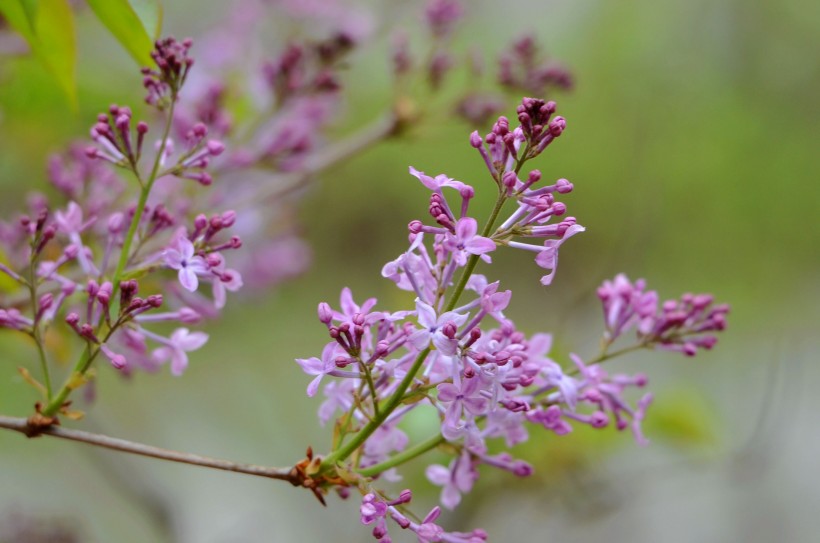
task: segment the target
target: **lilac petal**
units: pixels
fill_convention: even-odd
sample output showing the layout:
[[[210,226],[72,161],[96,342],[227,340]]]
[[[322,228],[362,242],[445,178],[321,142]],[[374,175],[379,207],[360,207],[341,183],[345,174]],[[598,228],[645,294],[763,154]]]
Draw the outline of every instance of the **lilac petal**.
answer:
[[[184,351],[177,349],[173,349],[171,359],[171,371],[172,375],[176,376],[180,376],[188,366],[188,358]]]
[[[192,242],[187,238],[183,236],[180,236],[177,241],[177,247],[182,257],[187,260],[191,259],[194,255],[194,247]]]
[[[351,291],[348,287],[344,287],[341,293],[340,298],[340,306],[344,315],[351,316],[355,313],[359,312],[359,308],[353,300]]]
[[[177,251],[173,249],[169,249],[164,251],[163,255],[166,265],[173,269],[180,269],[182,266],[182,255]]]
[[[438,323],[443,324],[450,321],[454,322],[458,326],[463,325],[466,321],[469,315],[467,314],[461,314],[454,311],[450,311],[441,315],[438,320]]]
[[[212,290],[214,301],[214,306],[218,309],[224,308],[226,301],[226,289],[223,283],[217,279],[213,283]]]
[[[197,290],[199,281],[197,276],[195,272],[191,269],[186,267],[179,268],[178,276],[180,284],[188,291],[193,292]]]
[[[408,337],[408,341],[417,349],[423,349],[428,347],[430,342],[430,335],[429,331],[425,329],[421,329],[414,332]]]
[[[325,374],[320,374],[315,377],[309,384],[306,390],[308,396],[313,397],[316,393],[318,389],[320,383]]]
[[[470,243],[477,232],[477,222],[474,218],[468,217],[463,217],[456,222],[455,230],[456,235],[459,240],[468,240],[466,244]]]
[[[435,310],[429,305],[423,302],[418,298],[416,298],[416,305],[419,324],[425,328],[429,328],[434,327],[437,323]]]
[[[488,399],[481,397],[464,398],[463,403],[465,409],[472,414],[477,416],[485,413],[488,407]]]
[[[454,401],[461,391],[454,385],[450,383],[442,383],[437,386],[438,396],[438,400],[442,402],[450,402]]]
[[[442,465],[431,465],[426,468],[425,474],[428,480],[435,485],[440,486],[446,485],[450,480],[450,471]]]
[[[496,245],[494,241],[489,238],[478,236],[476,236],[465,243],[465,250],[471,254],[478,255],[496,250]]]
[[[458,340],[448,338],[442,334],[436,333],[438,334],[433,334],[432,341],[436,348],[444,354],[450,356],[455,355],[458,349]]]
[[[296,359],[296,361],[302,368],[304,372],[310,375],[322,375],[324,372],[324,363],[316,357],[314,357],[307,359]]]
[[[442,491],[440,500],[442,505],[448,509],[453,510],[460,503],[461,499],[461,495],[459,491],[455,486],[451,485],[445,485]]]
[[[200,348],[208,341],[209,335],[203,332],[189,332],[186,328],[181,328],[172,334],[172,338],[179,348],[185,351],[192,351]]]

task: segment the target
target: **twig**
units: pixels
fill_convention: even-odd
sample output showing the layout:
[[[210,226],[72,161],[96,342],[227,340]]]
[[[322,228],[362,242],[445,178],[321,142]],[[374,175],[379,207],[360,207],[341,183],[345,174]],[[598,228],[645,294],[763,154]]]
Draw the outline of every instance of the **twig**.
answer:
[[[280,468],[241,463],[194,454],[170,450],[89,432],[64,428],[58,426],[38,427],[30,425],[27,419],[14,417],[0,416],[0,428],[16,431],[30,437],[36,437],[42,435],[86,443],[92,445],[113,450],[180,463],[286,481],[296,486],[303,486],[303,478],[292,468]]]

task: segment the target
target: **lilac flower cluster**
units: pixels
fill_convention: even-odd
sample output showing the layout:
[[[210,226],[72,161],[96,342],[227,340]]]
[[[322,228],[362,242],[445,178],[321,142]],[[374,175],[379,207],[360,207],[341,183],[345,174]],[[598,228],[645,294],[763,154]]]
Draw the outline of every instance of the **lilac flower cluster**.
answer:
[[[523,477],[533,473],[530,465],[504,452],[490,456],[487,441],[500,438],[508,448],[528,439],[530,429],[540,427],[562,436],[581,423],[597,430],[611,425],[620,430],[630,429],[639,444],[647,443],[640,426],[653,396],[647,392],[636,401],[629,400],[630,391],[647,387],[646,375],[609,374],[600,364],[618,353],[605,350],[597,357],[586,360],[571,353],[572,366],[565,368],[552,358],[550,334],[525,334],[504,314],[513,293],[474,271],[479,259],[487,264],[500,246],[534,252],[536,264],[549,272],[540,281],[548,286],[555,276],[560,245],[585,229],[566,213],[566,205],[557,199],[573,191],[573,185],[564,179],[543,186],[538,169],[523,175],[523,165],[540,154],[565,131],[566,121],[555,114],[556,104],[526,97],[517,109],[518,125],[514,127],[502,116],[483,138],[476,132],[469,137],[496,185],[498,200],[483,230],[469,211],[475,188],[443,174],[433,177],[410,167],[410,172],[430,193],[428,212],[433,225],[416,220],[409,223],[409,249],[382,269],[382,275],[415,296],[415,306],[397,311],[379,310],[375,298],[358,305],[347,287],[342,292],[339,311],[322,302],[318,308],[319,319],[327,328],[331,339],[319,357],[296,360],[312,379],[306,392],[313,397],[325,380],[319,416],[323,425],[337,414],[334,448],[324,460],[319,474],[341,469],[360,475],[353,479],[363,493],[362,523],[377,523],[372,535],[387,542],[386,519],[415,532],[421,541],[485,541],[486,535],[481,530],[466,534],[445,532],[434,523],[437,509],[420,523],[411,523],[401,511],[411,495],[408,490],[392,502],[374,487],[376,479],[397,480],[396,466],[446,441],[456,453],[449,466],[432,465],[426,470],[429,481],[442,487],[441,505],[452,510],[473,487],[482,464]],[[654,347],[693,354],[696,347],[710,348],[716,339],[702,333],[724,329],[727,306],[711,307],[712,297],[687,295],[658,309],[655,295],[619,276],[614,283],[606,282],[599,292],[607,317],[606,347],[633,326],[638,330],[638,342],[627,350]],[[425,443],[412,446],[399,425],[416,409],[430,409],[440,417],[440,432]],[[508,201],[515,206],[503,219],[502,210]]]
[[[237,291],[242,285],[241,274],[227,266],[226,253],[241,246],[240,238],[229,233],[238,215],[231,210],[209,216],[196,212],[184,198],[157,198],[180,178],[192,179],[203,185],[210,185],[209,162],[224,151],[222,142],[207,138],[208,128],[197,122],[186,135],[182,149],[176,153],[169,132],[176,100],[193,60],[188,56],[191,40],[180,42],[170,38],[157,42],[153,56],[158,69],[146,69],[147,102],[165,110],[165,133],[153,142],[147,122],[134,123],[131,108],[114,105],[98,117],[90,133],[94,144],[82,150],[73,146],[65,156],[52,158],[49,167],[50,180],[67,203],[54,205],[38,194],[30,199],[30,212],[14,222],[0,224],[1,271],[18,285],[0,309],[0,326],[26,333],[38,344],[43,374],[44,403],[40,410],[48,417],[64,411],[69,393],[92,378],[91,365],[100,352],[118,371],[127,374],[138,368],[153,372],[169,361],[172,374],[181,375],[189,363],[187,353],[198,349],[209,339],[206,333],[190,331],[188,327],[216,314],[225,305],[226,291]],[[59,392],[51,388],[48,354],[43,346],[45,333],[74,333],[85,347],[73,371]],[[162,322],[179,324],[168,336],[153,327]],[[212,298],[198,293],[200,282],[212,283]],[[117,169],[134,178],[130,183],[117,174]]]

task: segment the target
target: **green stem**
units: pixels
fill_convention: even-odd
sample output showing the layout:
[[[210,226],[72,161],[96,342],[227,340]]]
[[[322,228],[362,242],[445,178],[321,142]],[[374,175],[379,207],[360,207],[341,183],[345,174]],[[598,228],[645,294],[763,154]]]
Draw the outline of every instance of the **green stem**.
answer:
[[[152,167],[151,173],[146,183],[142,184],[140,195],[136,209],[124,241],[117,267],[113,277],[112,283],[115,295],[118,290],[120,280],[124,272],[127,263],[130,257],[130,250],[142,217],[147,201],[149,195],[156,180],[161,158],[166,148],[169,134],[172,125],[173,117],[174,105],[176,101],[176,96],[172,96],[172,100],[170,105],[162,139]],[[141,182],[138,170],[134,167],[134,173]]]
[[[383,462],[358,471],[359,474],[366,477],[373,477],[387,470],[402,464],[425,453],[441,444],[445,442],[445,438],[440,434],[436,434],[430,438],[394,456]]]
[[[404,394],[414,379],[416,374],[431,351],[429,346],[420,353],[407,373],[397,388],[381,409],[379,415],[370,420],[351,440],[324,458],[320,467],[319,474],[328,471],[339,462],[344,460],[352,454],[384,423],[387,418],[403,399]]]
[[[80,358],[66,381],[54,397],[52,397],[48,404],[41,412],[44,416],[49,417],[56,415],[59,410],[63,405],[75,387],[76,377],[79,373],[81,375],[85,373],[96,355],[96,351],[92,354],[90,344],[87,344]]]
[[[40,324],[36,317],[38,312],[37,287],[35,270],[36,266],[36,257],[32,255],[29,277],[29,282],[30,302],[35,320],[32,329],[31,336],[35,343],[37,349],[46,392],[46,399],[50,402],[52,395],[52,388],[48,361],[40,331]]]
[[[172,124],[174,107],[177,95],[173,95],[159,149],[155,157],[150,175],[146,183],[143,183],[136,166],[133,170],[142,188],[135,212],[123,243],[117,267],[112,280],[113,292],[115,296],[119,290],[119,284],[130,256],[131,248],[146,205],[149,194],[157,177],[161,158],[166,148]],[[88,370],[99,352],[99,348],[93,349],[89,342],[75,365],[73,370],[59,391],[42,411],[44,416],[53,416],[57,414],[77,384],[78,378],[82,378]],[[110,328],[103,342],[107,340],[115,328]]]
[[[455,306],[464,290],[477,264],[480,257],[479,255],[471,255],[462,273],[455,289],[443,312],[451,311]],[[497,218],[506,200],[505,194],[501,191],[489,218],[482,231],[481,236],[488,237]]]

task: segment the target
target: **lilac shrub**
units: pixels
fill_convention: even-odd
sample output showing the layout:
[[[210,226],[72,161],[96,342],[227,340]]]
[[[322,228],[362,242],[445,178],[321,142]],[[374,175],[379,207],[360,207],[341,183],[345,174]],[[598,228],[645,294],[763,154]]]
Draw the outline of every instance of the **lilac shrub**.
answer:
[[[478,151],[498,194],[495,206],[479,232],[477,219],[469,215],[476,188],[442,174],[433,177],[410,167],[410,173],[430,192],[427,223],[415,219],[409,225],[409,249],[383,267],[381,275],[415,296],[415,306],[391,310],[380,309],[373,298],[358,305],[347,288],[342,291],[339,311],[321,303],[317,312],[331,339],[319,358],[297,359],[305,372],[315,377],[307,387],[308,396],[315,396],[321,387],[324,399],[318,414],[323,424],[337,415],[332,451],[313,467],[312,476],[326,485],[355,486],[362,493],[361,522],[374,525],[373,536],[382,543],[390,541],[387,521],[416,533],[419,541],[474,542],[487,540],[485,531],[447,532],[435,523],[440,511],[437,506],[420,522],[412,522],[405,506],[413,495],[407,489],[393,500],[379,483],[401,479],[395,468],[445,443],[454,457],[448,466],[433,464],[425,470],[430,483],[442,487],[440,505],[452,510],[473,487],[483,465],[526,478],[534,469],[508,452],[489,454],[488,441],[499,440],[508,448],[528,439],[529,432],[541,427],[561,437],[578,425],[629,430],[640,445],[648,443],[640,427],[653,396],[646,391],[633,400],[634,392],[647,387],[647,376],[610,373],[600,365],[608,359],[639,349],[673,350],[691,356],[716,344],[715,332],[725,329],[728,306],[713,304],[712,296],[686,294],[678,301],[658,302],[657,292],[646,291],[643,280],[632,283],[622,274],[603,284],[598,293],[604,308],[606,329],[600,355],[586,360],[571,352],[571,366],[561,366],[551,353],[552,339],[548,333],[524,334],[504,314],[513,294],[474,270],[480,260],[488,264],[506,248],[531,251],[538,266],[547,270],[540,283],[550,285],[555,277],[560,246],[583,230],[561,200],[575,188],[566,178],[544,185],[540,170],[524,168],[565,132],[566,120],[556,114],[556,103],[525,97],[517,109],[517,127],[501,116],[486,136],[471,134],[470,145]],[[429,410],[440,420],[440,431],[423,442],[412,445],[400,425],[414,410]],[[618,350],[610,349],[616,340],[634,331],[636,340]]]

